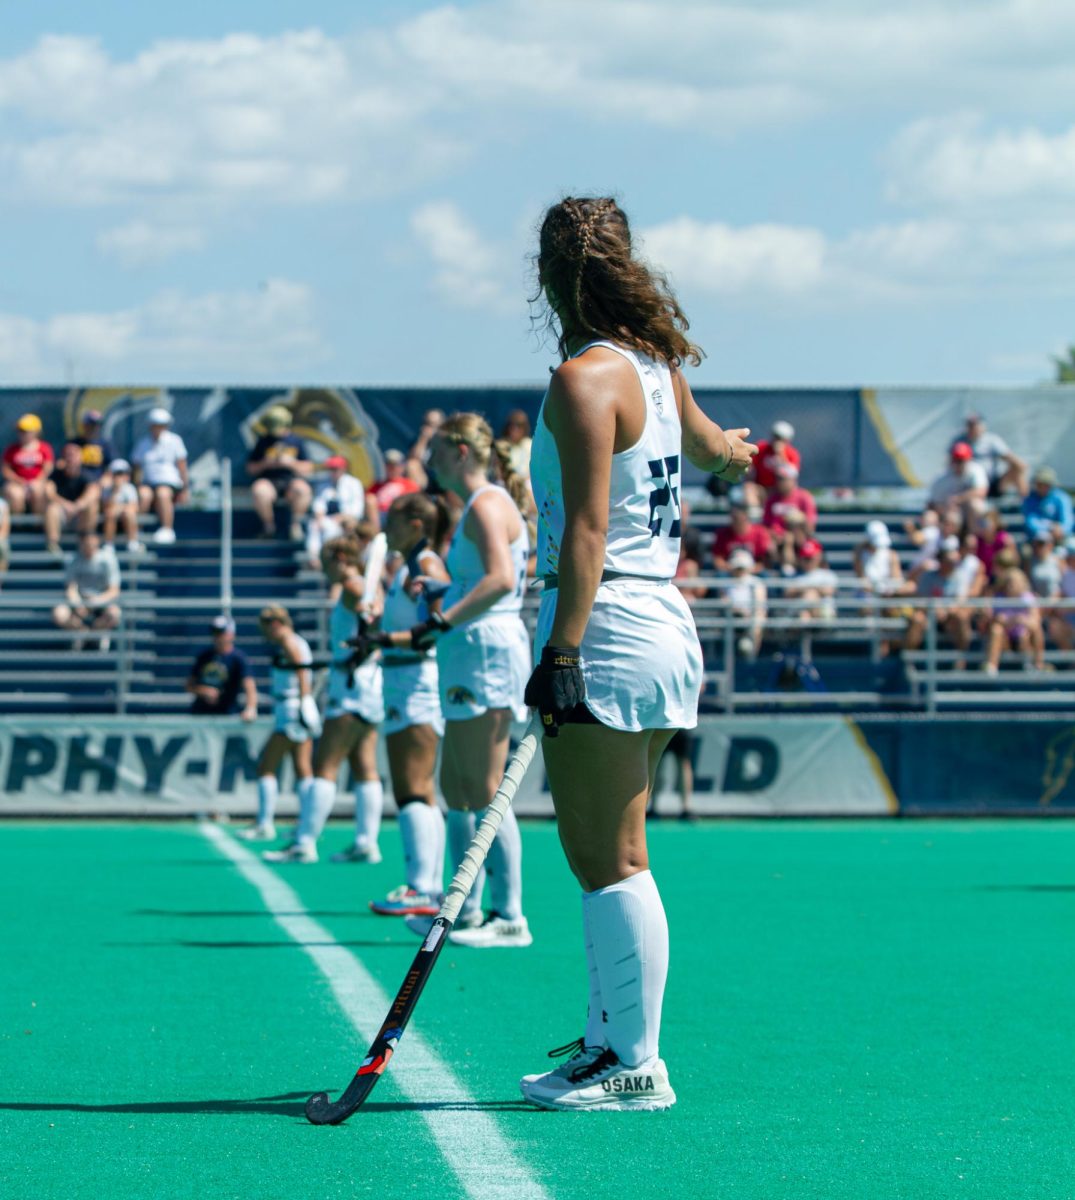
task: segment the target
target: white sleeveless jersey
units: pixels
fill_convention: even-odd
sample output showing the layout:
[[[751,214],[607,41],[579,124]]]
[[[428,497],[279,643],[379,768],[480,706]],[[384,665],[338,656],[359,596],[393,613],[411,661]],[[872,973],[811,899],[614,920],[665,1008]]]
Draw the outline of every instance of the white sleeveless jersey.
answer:
[[[384,609],[381,619],[381,629],[386,632],[406,631],[429,617],[429,606],[424,596],[412,597],[407,591],[405,586],[410,578],[408,563],[404,561],[396,572],[386,593]],[[418,557],[419,564],[426,555],[433,554],[433,551],[425,550]],[[431,648],[423,657],[435,658],[435,648]]]
[[[347,608],[341,595],[331,610],[329,624],[330,654],[333,663],[342,665],[348,663],[354,651],[353,647],[347,645],[348,640],[356,637],[358,632],[356,614]]]
[[[604,340],[584,346],[573,358],[594,346],[604,346],[620,354],[634,366],[641,384],[646,408],[645,429],[636,445],[612,456],[608,528],[603,571],[670,580],[675,576],[679,558],[681,528],[680,485],[682,431],[670,369],[666,364],[628,348]],[[539,516],[538,547],[538,576],[557,574],[565,523],[560,462],[555,439],[544,422],[544,401],[536,423],[531,456],[531,481]]]
[[[494,488],[504,500],[515,508],[514,502],[506,490],[495,484],[490,483],[477,489],[468,499],[460,516],[446,559],[446,566],[451,578],[451,583],[444,597],[442,608],[446,611],[463,596],[470,592],[486,574],[477,546],[464,535],[464,523],[476,497]],[[509,544],[515,580],[514,589],[479,616],[478,620],[507,613],[516,615],[521,611],[526,579],[527,562],[529,554],[529,538],[525,521],[520,513],[520,534]]]
[[[270,676],[270,693],[274,700],[298,699],[300,695],[298,673],[297,669],[284,669],[273,665]],[[296,635],[300,648],[300,662],[305,665],[312,663],[312,655],[309,644],[302,636]],[[283,655],[283,647],[278,647],[276,651],[278,655]]]

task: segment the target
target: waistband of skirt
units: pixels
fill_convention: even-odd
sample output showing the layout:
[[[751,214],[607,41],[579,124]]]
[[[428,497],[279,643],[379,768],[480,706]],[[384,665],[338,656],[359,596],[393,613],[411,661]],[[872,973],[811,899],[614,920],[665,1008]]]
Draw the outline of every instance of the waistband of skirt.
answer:
[[[382,666],[386,668],[418,665],[429,660],[429,656],[425,654],[401,652],[382,652]]]
[[[673,582],[671,578],[650,576],[612,570],[603,570],[599,583],[604,583],[619,580],[628,580],[658,585],[668,584]],[[540,577],[545,591],[558,589],[558,574],[548,574]]]

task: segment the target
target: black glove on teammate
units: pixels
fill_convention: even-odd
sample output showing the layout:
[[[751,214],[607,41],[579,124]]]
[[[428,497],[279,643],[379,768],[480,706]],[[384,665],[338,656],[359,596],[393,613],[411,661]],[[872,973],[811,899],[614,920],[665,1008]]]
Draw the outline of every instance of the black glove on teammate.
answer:
[[[524,700],[527,705],[538,710],[546,737],[558,737],[559,727],[574,708],[585,700],[585,686],[580,664],[580,650],[575,648],[546,645],[525,689]]]
[[[417,652],[423,652],[429,650],[435,643],[439,637],[450,630],[451,626],[440,613],[432,612],[426,620],[412,627],[410,631],[411,645],[412,649]]]

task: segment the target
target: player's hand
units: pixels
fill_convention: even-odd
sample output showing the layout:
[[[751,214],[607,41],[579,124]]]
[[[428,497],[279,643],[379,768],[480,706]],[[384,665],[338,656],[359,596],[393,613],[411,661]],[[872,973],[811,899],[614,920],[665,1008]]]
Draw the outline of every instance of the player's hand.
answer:
[[[578,648],[546,645],[525,689],[524,700],[527,705],[538,710],[546,737],[557,737],[560,727],[574,708],[585,700],[585,686],[581,668],[581,656]]]
[[[718,477],[732,483],[740,482],[751,467],[753,458],[758,453],[758,446],[746,440],[750,432],[748,427],[725,431],[730,453],[730,459],[721,470],[715,473]]]
[[[359,666],[369,658],[377,649],[392,646],[391,638],[388,633],[367,628],[361,631],[355,638],[349,639],[346,644],[353,648],[350,665],[353,669]]]
[[[255,721],[257,717],[257,710],[256,706],[251,706],[243,709],[241,713],[241,720],[248,723]]]
[[[452,625],[439,613],[434,612],[424,621],[412,627],[410,631],[411,649],[417,652],[425,652],[434,646],[441,636],[450,631]]]

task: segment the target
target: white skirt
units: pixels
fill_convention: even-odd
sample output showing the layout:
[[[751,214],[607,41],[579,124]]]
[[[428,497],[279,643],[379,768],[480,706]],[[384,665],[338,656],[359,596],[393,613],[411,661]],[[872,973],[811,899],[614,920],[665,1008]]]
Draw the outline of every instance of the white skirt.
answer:
[[[296,697],[273,700],[273,732],[282,734],[290,741],[296,744],[302,744],[313,736],[303,723],[300,714],[300,699]]]
[[[529,635],[520,617],[513,612],[480,618],[446,634],[437,642],[437,661],[442,714],[446,721],[471,719],[493,709],[509,709],[516,721],[525,720],[528,714],[523,695],[531,669]]]
[[[368,659],[353,674],[346,668],[333,665],[330,669],[325,716],[326,720],[346,715],[356,716],[370,724],[380,724],[384,719],[383,679],[380,659]]]
[[[670,583],[652,583],[631,579],[616,579],[600,584],[581,645],[582,667],[586,690],[585,703],[602,724],[621,731],[690,728],[697,726],[698,703],[703,680],[702,652],[691,612],[679,589]],[[554,621],[558,589],[542,594],[535,636],[535,661],[539,659]]]
[[[384,667],[384,698],[385,716],[383,731],[386,735],[414,726],[431,726],[439,737],[443,735],[444,725],[440,701],[436,658],[428,658],[419,662],[394,665],[386,663]]]

